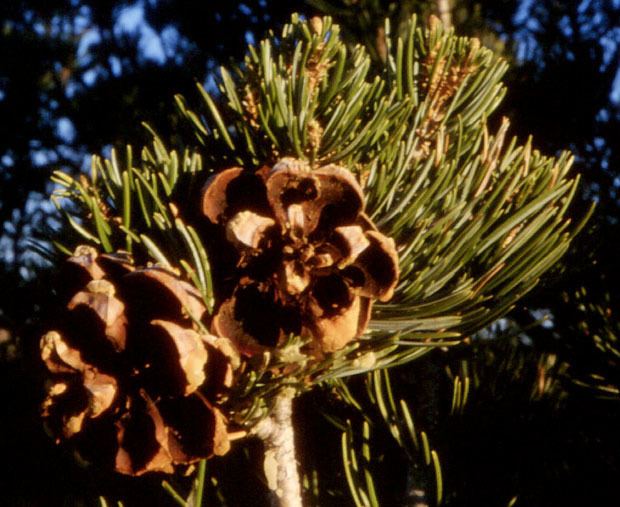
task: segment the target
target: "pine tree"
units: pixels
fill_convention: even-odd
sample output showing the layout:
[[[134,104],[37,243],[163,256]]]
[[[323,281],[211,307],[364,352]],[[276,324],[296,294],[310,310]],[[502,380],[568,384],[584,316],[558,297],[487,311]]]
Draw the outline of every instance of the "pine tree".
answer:
[[[106,159],[94,156],[90,176],[73,177],[56,172],[54,200],[76,236],[53,240],[55,250],[39,247],[64,270],[57,289],[64,323],[56,322],[42,340],[42,354],[53,379],[45,405],[46,422],[59,441],[66,441],[84,458],[132,475],[200,464],[189,502],[199,505],[206,485],[206,458],[225,453],[255,435],[264,441],[264,475],[277,505],[301,505],[301,483],[296,470],[291,407],[296,395],[326,385],[355,405],[347,379],[367,372],[375,402],[397,444],[423,455],[437,478],[437,502],[442,498],[439,461],[424,432],[417,432],[407,406],[392,397],[387,369],[416,360],[435,349],[459,344],[507,313],[562,256],[587,217],[574,224],[567,213],[579,179],[570,175],[571,154],[548,157],[536,150],[530,138],[523,144],[508,137],[509,122],[504,117],[496,128],[487,120],[506,93],[501,81],[507,65],[475,39],[457,37],[434,19],[424,28],[412,17],[400,37],[391,36],[389,22],[384,28],[385,63],[378,69],[362,46],[347,48],[329,17],[304,20],[294,14],[290,24],[252,48],[241,66],[221,69],[216,91],[198,87],[198,104],[176,97],[185,128],[178,133],[183,145],[171,146],[148,127],[152,141],[136,157],[131,147]],[[354,447],[355,429],[349,424],[343,431],[345,470],[356,505],[378,505],[369,468],[369,446],[364,443],[360,458]],[[468,389],[455,375],[453,410],[459,411]],[[97,448],[94,435],[104,435],[110,445],[105,454]],[[199,417],[173,417],[180,404]],[[166,482],[165,487],[183,505],[185,496]],[[370,426],[363,425],[362,438],[369,438]]]

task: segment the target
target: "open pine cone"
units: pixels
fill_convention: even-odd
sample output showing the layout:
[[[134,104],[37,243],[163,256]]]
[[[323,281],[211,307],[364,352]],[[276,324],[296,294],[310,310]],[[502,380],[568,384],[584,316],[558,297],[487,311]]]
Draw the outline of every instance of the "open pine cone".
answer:
[[[251,172],[236,167],[219,172],[208,181],[203,192],[202,209],[207,218],[224,229],[226,241],[235,246],[236,259],[233,288],[220,305],[212,323],[212,331],[233,340],[242,353],[249,356],[279,345],[291,334],[310,339],[310,350],[317,355],[338,350],[363,333],[368,323],[373,300],[387,301],[391,298],[398,279],[398,258],[393,240],[380,233],[365,214],[363,193],[352,172],[332,164],[312,171],[294,159],[283,159],[273,167]]]
[[[60,315],[53,329],[41,338],[41,356],[51,376],[42,410],[46,426],[57,442],[69,441],[82,459],[109,466],[124,474],[137,475],[152,471],[172,472],[175,464],[188,464],[209,456],[225,454],[229,448],[226,419],[204,393],[216,394],[231,384],[235,351],[228,340],[196,332],[193,328],[193,319],[201,320],[205,308],[196,290],[169,271],[157,268],[137,269],[124,256],[100,255],[92,248],[83,246],[66,262],[62,285],[71,292],[64,316]]]

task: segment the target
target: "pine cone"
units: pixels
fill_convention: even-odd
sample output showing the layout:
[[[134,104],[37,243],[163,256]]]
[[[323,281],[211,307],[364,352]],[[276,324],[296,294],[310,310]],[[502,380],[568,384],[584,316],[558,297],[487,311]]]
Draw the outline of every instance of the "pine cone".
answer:
[[[126,256],[99,255],[92,247],[79,247],[63,269],[63,285],[77,290],[70,297],[64,315],[60,315],[53,329],[41,338],[41,356],[51,375],[47,396],[43,405],[43,415],[47,428],[57,441],[69,441],[83,459],[109,466],[124,474],[137,475],[153,471],[172,472],[175,464],[188,464],[215,454],[224,455],[229,449],[226,420],[220,411],[205,396],[203,392],[216,393],[232,383],[232,364],[235,358],[228,340],[198,333],[192,329],[193,319],[200,320],[206,310],[196,290],[173,273],[159,268],[135,269]]]
[[[368,323],[373,300],[387,301],[391,298],[398,279],[398,259],[393,240],[380,233],[365,214],[363,193],[353,174],[346,169],[332,165],[309,171],[300,161],[284,158],[271,169],[266,168],[254,173],[238,168],[224,170],[208,180],[203,193],[203,212],[210,221],[224,228],[226,241],[233,245],[237,254],[233,289],[220,305],[212,323],[212,332],[232,339],[242,353],[249,356],[279,345],[291,334],[311,338],[311,351],[317,355],[338,350],[363,333]]]

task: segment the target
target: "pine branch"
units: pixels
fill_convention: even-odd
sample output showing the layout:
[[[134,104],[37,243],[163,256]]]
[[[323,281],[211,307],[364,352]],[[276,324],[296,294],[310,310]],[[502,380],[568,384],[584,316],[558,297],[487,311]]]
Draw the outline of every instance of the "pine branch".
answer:
[[[329,417],[342,431],[341,440],[343,465],[353,502],[358,506],[368,506],[381,505],[386,497],[413,505],[441,504],[444,496],[442,471],[438,453],[431,445],[429,433],[416,425],[410,402],[394,395],[388,370],[378,370],[366,376],[365,391],[355,397],[344,383],[336,383],[335,387],[339,397],[355,410],[360,421],[354,422],[350,419],[341,422],[334,416]],[[402,494],[404,498],[398,498],[398,493],[385,491],[377,477],[380,471],[370,453],[375,452],[381,455],[382,467],[393,468],[386,455],[385,441],[381,439],[383,433],[387,433],[406,458],[406,464],[401,481],[406,484]],[[461,377],[457,376],[454,382],[452,415],[463,410],[468,393],[463,391]],[[394,454],[389,454],[390,458],[395,459]]]
[[[404,38],[391,47],[384,81],[368,81],[369,60],[359,46],[349,58],[344,47],[333,42],[338,33],[327,17],[314,34],[298,20],[284,30],[278,53],[266,42],[246,60],[247,70],[236,87],[228,72],[223,72],[221,91],[228,101],[217,117],[224,117],[232,108],[237,117],[228,128],[241,146],[235,145],[235,154],[257,148],[243,140],[261,138],[250,131],[266,132],[263,162],[273,156],[292,155],[308,159],[316,165],[336,162],[355,168],[366,185],[369,198],[368,207],[381,228],[400,240],[403,274],[399,301],[382,309],[381,324],[390,322],[402,333],[419,326],[417,319],[409,326],[397,323],[401,317],[451,315],[461,320],[457,328],[465,333],[485,326],[534,286],[542,273],[561,256],[578,228],[567,229],[566,209],[578,182],[567,178],[572,160],[567,153],[556,160],[545,157],[531,147],[531,141],[519,148],[514,140],[505,148],[507,121],[494,137],[487,132],[485,119],[505,95],[499,80],[507,67],[474,39],[456,38],[437,23],[427,32],[415,27],[415,20]],[[312,146],[306,137],[311,124],[322,126],[321,142]],[[243,90],[251,99],[251,107],[245,107],[238,97]],[[218,141],[215,135],[200,138],[205,145]],[[382,102],[375,103],[371,116],[367,104],[383,95]],[[209,110],[215,111],[215,100],[209,99]],[[194,120],[200,116],[184,111]],[[357,136],[356,126],[365,125]],[[245,160],[250,167],[258,160]]]
[[[305,344],[296,336],[276,353],[258,358],[245,370],[229,399],[239,404],[233,411],[239,424],[249,425],[267,414],[267,399],[283,384],[302,390],[329,379],[339,378],[412,361],[436,347],[454,344],[505,314],[564,253],[588,216],[575,224],[569,217],[569,208],[579,180],[570,176],[572,156],[546,157],[534,148],[531,139],[523,145],[508,137],[508,120],[504,120],[496,132],[491,132],[486,121],[506,93],[501,80],[507,65],[474,39],[457,37],[435,20],[425,29],[412,17],[403,38],[392,37],[389,24],[385,26],[387,57],[383,71],[377,75],[365,50],[359,46],[349,50],[339,37],[339,28],[327,17],[306,22],[295,15],[279,36],[272,35],[250,50],[242,67],[221,70],[218,94],[212,96],[199,86],[202,106],[195,110],[180,96],[176,101],[201,146],[194,151],[171,151],[153,132],[153,141],[135,162],[129,148],[122,163],[115,152],[109,161],[94,157],[91,177],[75,179],[56,172],[56,201],[79,236],[107,251],[129,250],[140,263],[148,261],[176,268],[199,289],[209,309],[216,304],[204,226],[187,197],[212,174],[236,164],[251,171],[289,156],[305,162],[311,170],[335,163],[355,173],[366,195],[366,211],[382,233],[395,239],[400,260],[400,282],[390,303],[375,305],[367,333],[344,348],[315,361],[300,361],[298,352]]]

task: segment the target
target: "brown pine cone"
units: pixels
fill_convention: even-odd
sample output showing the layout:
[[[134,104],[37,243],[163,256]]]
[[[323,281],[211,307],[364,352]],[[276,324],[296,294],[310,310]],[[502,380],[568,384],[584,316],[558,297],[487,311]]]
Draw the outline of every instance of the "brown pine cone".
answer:
[[[188,464],[209,456],[225,454],[229,448],[226,418],[203,393],[216,394],[231,383],[235,352],[228,340],[195,332],[192,321],[202,319],[205,308],[197,291],[170,271],[158,268],[135,269],[128,258],[120,255],[98,255],[94,248],[81,246],[69,260],[63,271],[63,286],[76,288],[53,329],[41,338],[41,356],[50,374],[48,393],[43,405],[43,415],[47,428],[57,442],[69,441],[82,459],[111,467],[124,474],[137,475],[153,471],[172,472],[175,464]]]
[[[212,323],[212,332],[232,339],[242,353],[249,356],[279,345],[291,334],[311,339],[310,350],[317,355],[338,350],[363,333],[368,323],[373,300],[387,301],[391,298],[398,279],[398,257],[393,240],[380,233],[364,212],[363,193],[352,172],[332,164],[310,172],[300,161],[284,158],[271,169],[266,168],[254,173],[238,168],[227,169],[213,176],[207,183],[203,192],[203,212],[210,221],[224,228],[226,241],[235,246],[237,256],[234,288],[220,305]]]

